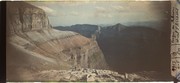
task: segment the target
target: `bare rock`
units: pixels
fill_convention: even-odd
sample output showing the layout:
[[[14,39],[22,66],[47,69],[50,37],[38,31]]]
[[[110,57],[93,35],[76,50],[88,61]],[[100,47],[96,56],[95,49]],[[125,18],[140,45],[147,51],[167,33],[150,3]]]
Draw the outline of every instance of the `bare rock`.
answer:
[[[77,33],[69,31],[63,31],[57,30],[52,28],[50,24],[47,16],[43,10],[25,2],[7,2],[7,35],[7,68],[8,73],[11,68],[17,69],[15,68],[19,67],[26,68],[27,70],[35,72],[51,69],[70,69],[74,67],[79,68],[89,68],[102,69],[107,68],[107,66],[102,53],[97,44],[97,42],[89,38],[87,38]],[[9,74],[7,78],[14,78],[10,76]],[[14,80],[8,79],[12,81]],[[25,81],[27,80],[23,80],[21,81]],[[20,77],[19,80],[21,80]]]

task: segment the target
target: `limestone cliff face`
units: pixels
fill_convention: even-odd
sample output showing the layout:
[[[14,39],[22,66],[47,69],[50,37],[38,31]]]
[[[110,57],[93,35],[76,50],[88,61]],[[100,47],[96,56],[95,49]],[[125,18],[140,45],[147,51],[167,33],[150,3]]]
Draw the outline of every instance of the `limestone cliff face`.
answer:
[[[44,11],[41,9],[26,3],[22,2],[8,2],[7,5],[7,15],[8,13],[7,18],[7,28],[8,26],[10,30],[8,31],[11,31],[11,34],[16,34],[14,33],[18,34],[19,33],[33,31],[35,30],[48,29],[52,27],[50,25],[48,19]]]
[[[106,68],[106,64],[102,53],[97,44],[97,42],[89,38],[87,38],[77,33],[69,31],[61,31],[53,29],[49,23],[48,19],[45,13],[42,9],[35,7],[27,3],[23,2],[7,2],[7,39],[8,44],[7,45],[7,69],[15,65],[24,66],[20,64],[29,65],[30,63],[32,67],[35,67],[35,71],[37,69],[43,70],[44,69],[52,69],[50,68],[59,69],[67,69],[75,67],[92,68],[100,68],[98,69]],[[17,65],[16,62],[20,62]],[[16,49],[18,51],[13,51]]]

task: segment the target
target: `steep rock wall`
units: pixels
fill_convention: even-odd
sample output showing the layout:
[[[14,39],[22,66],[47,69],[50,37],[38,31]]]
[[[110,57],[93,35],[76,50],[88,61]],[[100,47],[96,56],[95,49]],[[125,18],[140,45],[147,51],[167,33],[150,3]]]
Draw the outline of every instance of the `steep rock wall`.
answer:
[[[24,2],[7,2],[7,69],[11,69],[12,66],[15,66],[16,69],[17,65],[20,67],[24,66],[21,64],[27,65],[32,64],[30,65],[35,68],[34,71],[48,69],[67,69],[76,67],[91,68],[98,68],[100,69],[107,68],[105,60],[103,55],[97,44],[97,42],[91,39],[85,37],[77,33],[69,31],[61,31],[53,29],[49,23],[48,19],[44,11],[41,9]],[[28,66],[27,67],[27,69],[31,69]]]

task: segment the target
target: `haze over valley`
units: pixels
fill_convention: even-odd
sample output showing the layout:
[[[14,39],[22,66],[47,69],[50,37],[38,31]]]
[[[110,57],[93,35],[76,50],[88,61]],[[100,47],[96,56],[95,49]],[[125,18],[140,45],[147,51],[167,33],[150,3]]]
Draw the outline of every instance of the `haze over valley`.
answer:
[[[170,2],[155,2],[151,1],[137,2],[95,2],[88,2],[7,2],[7,66],[7,81],[39,81],[82,82],[109,82],[132,81],[164,81],[173,80],[170,76],[170,53],[169,54],[170,49],[169,45],[170,41],[170,25],[169,20]],[[132,8],[137,8],[133,10]]]

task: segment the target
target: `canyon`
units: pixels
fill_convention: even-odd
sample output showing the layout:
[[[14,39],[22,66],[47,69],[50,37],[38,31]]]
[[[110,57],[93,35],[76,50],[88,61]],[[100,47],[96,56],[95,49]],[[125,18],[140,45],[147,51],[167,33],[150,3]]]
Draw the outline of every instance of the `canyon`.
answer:
[[[56,29],[66,31],[73,31],[79,33],[84,36],[86,37],[93,38],[95,37],[98,44],[98,45],[102,51],[108,64],[109,64],[110,68],[116,71],[123,72],[136,72],[145,70],[148,71],[156,71],[165,72],[166,74],[170,74],[170,68],[169,70],[170,65],[166,65],[170,63],[170,52],[169,54],[170,47],[169,43],[170,43],[169,37],[170,37],[168,28],[169,24],[164,24],[164,26],[162,27],[156,27],[157,29],[151,27],[139,26],[126,26],[119,23],[114,25],[105,27],[100,26],[96,25],[84,24],[78,24],[66,27],[58,26],[54,28]],[[163,28],[165,29],[160,29]]]
[[[101,50],[99,48],[96,41],[92,40],[94,39],[87,38],[77,33],[69,31],[60,31],[52,28],[52,27],[49,22],[48,18],[43,10],[27,3],[25,2],[7,2],[7,57],[7,79],[13,80],[13,78],[20,79],[19,75],[23,75],[22,71],[33,72],[50,69],[61,69],[82,68],[108,69],[106,68],[108,68],[105,60]]]
[[[103,27],[95,25],[85,24],[81,25],[79,24],[68,27],[52,27],[44,10],[25,2],[7,2],[7,15],[6,17],[7,23],[6,56],[6,69],[7,81],[59,81],[64,82],[69,81],[73,81],[80,82],[78,81],[100,82],[104,82],[108,81],[112,82],[125,81],[147,81],[170,80],[171,78],[169,74],[170,70],[168,63],[170,58],[168,44],[169,43],[167,34],[150,28],[138,27],[127,27],[119,23],[115,25],[107,27]],[[163,41],[167,41],[163,43]]]

